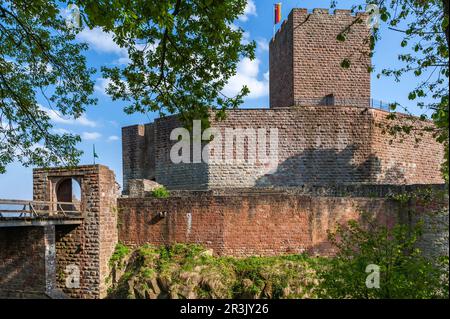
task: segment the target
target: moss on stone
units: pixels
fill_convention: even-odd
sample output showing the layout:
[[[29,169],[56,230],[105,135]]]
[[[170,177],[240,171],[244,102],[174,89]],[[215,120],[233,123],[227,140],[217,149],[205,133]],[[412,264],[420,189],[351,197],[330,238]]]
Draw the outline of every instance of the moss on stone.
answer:
[[[305,255],[292,255],[273,257],[258,257],[240,258],[213,256],[212,251],[198,245],[176,244],[169,247],[157,247],[149,245],[145,245],[130,252],[122,247],[117,250],[115,260],[125,252],[130,254],[126,265],[122,265],[123,275],[117,279],[109,293],[109,298],[311,298],[315,297],[314,287],[317,283],[316,268],[326,263],[326,258],[312,258]],[[116,261],[115,265],[120,266]]]

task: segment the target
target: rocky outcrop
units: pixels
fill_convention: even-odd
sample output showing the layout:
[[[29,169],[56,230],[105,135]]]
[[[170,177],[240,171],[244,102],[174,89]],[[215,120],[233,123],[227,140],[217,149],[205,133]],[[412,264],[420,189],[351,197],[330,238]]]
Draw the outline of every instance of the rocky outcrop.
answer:
[[[303,256],[291,256],[265,257],[238,259],[227,257],[214,257],[211,250],[207,250],[195,245],[185,245],[180,244],[167,248],[157,248],[150,246],[144,246],[130,252],[120,260],[115,259],[111,266],[111,287],[109,291],[109,298],[154,299],[194,299],[205,298],[209,299],[242,298],[258,299],[263,298],[309,298],[314,297],[314,287],[317,283],[316,275],[310,260]]]

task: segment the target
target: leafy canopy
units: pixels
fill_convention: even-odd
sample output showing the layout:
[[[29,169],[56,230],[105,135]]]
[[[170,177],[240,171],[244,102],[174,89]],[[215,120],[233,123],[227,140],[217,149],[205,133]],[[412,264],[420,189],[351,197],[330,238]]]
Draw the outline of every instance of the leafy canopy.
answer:
[[[84,44],[74,43],[75,34],[69,30],[60,14],[56,1],[40,0],[32,1],[24,0],[0,1],[0,173],[4,173],[7,164],[17,160],[26,165],[46,166],[52,164],[74,165],[81,153],[75,147],[80,138],[70,134],[59,135],[52,133],[49,112],[53,110],[63,117],[80,117],[86,106],[97,102],[89,96],[93,93],[93,83],[90,79],[93,70],[87,68],[82,51],[88,47]],[[39,95],[47,102],[40,106],[37,101]]]
[[[402,224],[397,224],[391,228],[386,227],[365,212],[359,222],[353,220],[348,222],[345,226],[339,225],[334,233],[329,233],[330,242],[338,249],[337,255],[330,261],[330,265],[319,270],[320,279],[319,296],[323,298],[391,299],[405,298],[412,299],[448,298],[448,256],[439,256],[432,258],[426,258],[416,246],[418,240],[422,234],[422,222],[417,223],[414,227]],[[374,284],[369,276],[374,274],[374,269],[366,267],[375,265],[379,274],[379,286],[372,287],[367,285],[367,281]]]
[[[412,74],[417,78],[417,82],[411,83],[411,88],[407,98],[412,101],[416,101],[417,106],[424,110],[424,114],[418,120],[426,119],[425,113],[430,113],[434,125],[421,125],[421,129],[416,129],[409,124],[405,125],[392,124],[389,131],[392,135],[403,134],[414,134],[419,138],[426,132],[431,132],[438,142],[442,143],[445,148],[445,157],[442,169],[444,178],[448,183],[449,165],[449,116],[449,4],[448,0],[366,0],[364,5],[356,5],[352,6],[352,11],[364,11],[367,5],[376,5],[379,12],[378,18],[380,23],[386,23],[391,32],[400,32],[403,36],[399,46],[402,51],[398,56],[401,65],[397,68],[391,68],[383,69],[378,76],[392,76],[398,83],[407,75]],[[376,42],[381,39],[380,28],[374,28],[367,42],[371,44],[372,54],[374,53]],[[410,114],[407,106],[395,102],[390,105],[393,111],[399,109],[403,112]],[[338,4],[338,0],[332,0],[330,6],[334,7]],[[345,34],[340,34],[338,40],[345,41]],[[396,120],[396,114],[392,112],[389,118]],[[349,64],[349,60],[343,60],[343,67]],[[367,13],[376,14],[375,10]]]
[[[247,0],[171,0],[157,1],[135,0],[89,0],[85,1],[27,0],[5,0],[0,3],[0,173],[4,173],[7,163],[19,161],[26,166],[73,165],[77,164],[81,152],[75,148],[81,137],[70,134],[53,134],[50,115],[76,118],[82,115],[87,106],[95,104],[96,100],[90,97],[93,91],[94,84],[90,77],[96,71],[86,67],[86,60],[82,53],[88,45],[74,42],[76,34],[81,28],[69,28],[59,12],[71,2],[80,8],[83,27],[99,27],[104,31],[113,33],[115,42],[129,52],[129,64],[124,67],[102,67],[103,76],[112,80],[107,90],[113,99],[121,99],[129,102],[125,113],[158,111],[161,115],[178,113],[186,123],[191,119],[200,118],[207,123],[209,109],[217,109],[219,117],[223,117],[225,109],[237,107],[249,91],[246,86],[234,97],[225,96],[221,92],[228,79],[236,73],[237,64],[242,57],[254,58],[255,43],[243,43],[243,30],[232,24],[244,10]],[[41,97],[45,101],[44,105],[37,104]]]
[[[113,32],[116,43],[128,50],[130,62],[126,67],[102,67],[104,77],[111,79],[111,85],[106,89],[113,99],[129,100],[129,105],[125,108],[126,113],[158,111],[161,115],[178,113],[182,121],[188,124],[193,119],[201,119],[207,123],[209,109],[217,109],[219,117],[224,117],[226,109],[235,108],[242,103],[242,98],[250,92],[245,85],[237,96],[233,97],[226,96],[221,92],[230,77],[236,73],[237,64],[242,57],[254,58],[255,43],[243,43],[243,31],[232,23],[244,10],[247,0],[181,0],[159,1],[132,1],[130,5],[123,5],[122,1],[112,0],[96,1],[79,1],[84,6],[88,21],[94,21],[90,26],[100,25],[104,31]]]

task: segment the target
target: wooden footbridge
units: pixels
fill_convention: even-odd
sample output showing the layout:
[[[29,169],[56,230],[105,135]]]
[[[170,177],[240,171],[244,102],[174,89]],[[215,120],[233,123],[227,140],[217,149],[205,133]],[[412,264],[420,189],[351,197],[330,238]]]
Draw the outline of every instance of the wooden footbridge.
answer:
[[[20,200],[0,199],[0,227],[36,226],[56,225],[77,224],[81,224],[84,216],[79,202],[59,202],[37,201]]]

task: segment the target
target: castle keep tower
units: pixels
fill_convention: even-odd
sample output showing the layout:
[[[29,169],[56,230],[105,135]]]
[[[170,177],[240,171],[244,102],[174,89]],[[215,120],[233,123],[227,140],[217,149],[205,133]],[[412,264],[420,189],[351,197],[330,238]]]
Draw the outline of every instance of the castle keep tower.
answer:
[[[366,21],[367,15],[361,12],[352,17],[350,10],[335,10],[334,14],[330,14],[327,9],[314,9],[312,14],[307,13],[307,9],[293,9],[275,36],[270,43],[270,107],[289,107],[295,105],[305,106],[310,105],[328,105],[369,106],[370,98],[370,74],[367,69],[371,64],[369,55],[370,49],[368,40],[370,29]],[[346,59],[352,62],[349,68],[342,68],[341,63]],[[338,41],[337,37],[341,32],[345,33],[346,41]]]
[[[367,13],[352,14],[350,10],[335,10],[332,14],[326,9],[314,9],[311,14],[305,9],[293,9],[270,44],[270,109],[244,109],[228,110],[226,119],[219,121],[211,120],[211,127],[218,130],[224,139],[226,130],[245,132],[239,142],[237,136],[233,141],[233,148],[242,150],[241,156],[248,159],[244,164],[237,159],[238,151],[233,151],[233,160],[228,163],[174,163],[170,157],[171,149],[177,141],[170,139],[172,130],[183,126],[175,115],[157,119],[152,123],[127,127],[122,129],[123,157],[123,193],[127,195],[149,191],[155,182],[173,190],[194,190],[236,188],[269,188],[300,187],[307,185],[326,186],[335,185],[390,184],[397,185],[420,184],[439,184],[443,182],[439,171],[443,155],[443,148],[430,133],[423,136],[420,141],[416,141],[414,135],[407,135],[401,141],[383,133],[385,128],[392,124],[384,110],[374,108],[371,101],[369,68],[371,64],[369,43],[370,29]],[[277,150],[274,162],[269,165],[259,160],[259,155],[253,156],[248,150],[249,141],[258,141],[259,129],[268,131],[277,129]],[[413,125],[418,131],[433,123],[414,120],[408,116],[397,114],[397,125]],[[348,69],[341,66],[344,60],[351,61]],[[222,146],[222,158],[231,153]],[[266,150],[270,149],[269,137],[265,136]],[[345,36],[345,41],[336,40],[341,33]]]

